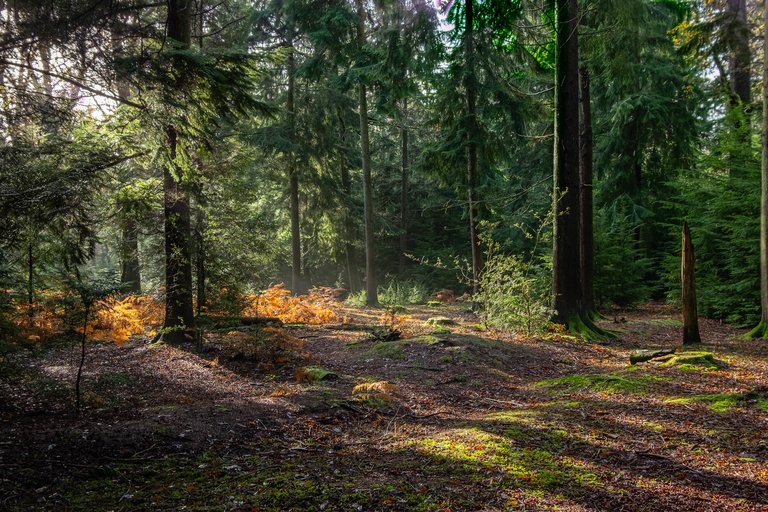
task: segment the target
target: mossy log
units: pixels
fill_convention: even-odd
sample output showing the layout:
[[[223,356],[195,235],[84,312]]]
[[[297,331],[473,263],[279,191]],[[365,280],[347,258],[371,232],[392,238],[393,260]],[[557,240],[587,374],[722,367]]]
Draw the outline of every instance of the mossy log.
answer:
[[[453,320],[447,317],[442,317],[431,317],[425,322],[429,325],[437,326],[456,325],[456,321]]]
[[[675,353],[675,348],[671,349],[643,350],[638,350],[630,355],[630,362],[632,365],[636,364],[640,362],[646,362],[656,358],[671,355]]]

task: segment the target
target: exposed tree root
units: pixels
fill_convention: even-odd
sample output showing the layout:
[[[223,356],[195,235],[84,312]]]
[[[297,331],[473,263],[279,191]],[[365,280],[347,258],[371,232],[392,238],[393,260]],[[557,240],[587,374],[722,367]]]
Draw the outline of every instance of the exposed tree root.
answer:
[[[567,328],[570,333],[580,336],[586,341],[599,341],[616,338],[617,334],[609,330],[603,329],[595,324],[590,317],[591,313],[586,315],[577,315],[565,323]]]
[[[768,322],[761,321],[757,326],[743,336],[746,338],[749,339],[768,339]]]

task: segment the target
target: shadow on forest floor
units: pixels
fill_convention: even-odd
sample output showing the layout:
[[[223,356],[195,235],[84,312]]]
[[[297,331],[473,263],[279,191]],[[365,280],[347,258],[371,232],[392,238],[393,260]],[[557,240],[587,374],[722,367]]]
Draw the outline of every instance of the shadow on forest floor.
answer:
[[[170,347],[92,345],[84,379],[86,409],[80,417],[72,415],[70,390],[76,359],[73,348],[47,349],[35,357],[17,352],[0,371],[0,508],[11,510],[452,510],[764,510],[768,505],[768,434],[766,349],[733,337],[735,332],[712,321],[701,324],[708,348],[723,365],[720,369],[661,365],[653,362],[630,367],[627,358],[633,348],[674,345],[679,329],[672,316],[662,311],[627,312],[605,324],[624,330],[619,339],[603,344],[583,342],[566,337],[530,338],[481,330],[472,316],[455,308],[419,308],[405,326],[411,337],[386,343],[372,336],[378,312],[370,309],[361,329],[293,326],[287,331],[304,341],[303,358],[270,368],[249,360],[231,360],[216,352],[199,352]],[[294,372],[304,364],[331,370],[335,379],[297,383]],[[424,323],[429,315],[452,316],[457,324],[437,329]],[[362,384],[384,391],[360,395],[354,388]]]

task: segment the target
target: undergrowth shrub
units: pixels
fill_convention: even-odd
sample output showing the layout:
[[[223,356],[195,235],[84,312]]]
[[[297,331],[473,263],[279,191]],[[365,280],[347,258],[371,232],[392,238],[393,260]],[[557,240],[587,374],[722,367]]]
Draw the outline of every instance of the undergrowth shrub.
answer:
[[[426,286],[421,283],[414,281],[407,281],[391,280],[385,285],[378,287],[378,297],[381,304],[389,306],[400,305],[400,306],[424,304],[429,300],[430,295]],[[355,307],[361,307],[365,306],[366,293],[363,289],[362,291],[352,294],[346,299],[346,304]]]
[[[516,255],[491,254],[485,263],[481,279],[478,301],[482,308],[481,312],[486,325],[525,332],[529,335],[546,329],[553,312],[551,308],[550,275],[544,265],[536,265],[531,261],[526,261]]]
[[[97,303],[93,321],[88,327],[87,335],[93,339],[121,343],[125,342],[132,336],[137,335],[154,336],[157,330],[163,323],[165,311],[164,304],[160,301],[150,296],[130,295],[123,298],[110,296]]]
[[[233,359],[245,359],[270,364],[281,364],[298,357],[307,357],[307,354],[303,351],[304,341],[289,334],[282,328],[265,327],[244,331],[230,331],[218,337],[218,341],[224,354]]]
[[[321,324],[340,321],[333,308],[339,305],[336,299],[324,289],[318,288],[311,290],[307,295],[296,297],[291,296],[290,290],[286,289],[283,284],[278,284],[259,294],[246,294],[243,298],[244,303],[243,314],[247,316],[261,316],[276,317],[285,323]]]

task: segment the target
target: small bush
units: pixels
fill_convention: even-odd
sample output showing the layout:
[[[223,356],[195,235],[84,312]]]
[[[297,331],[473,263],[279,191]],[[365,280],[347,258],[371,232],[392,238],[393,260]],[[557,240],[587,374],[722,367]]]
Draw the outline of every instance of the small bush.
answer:
[[[420,283],[411,281],[402,281],[392,280],[387,285],[378,287],[378,297],[381,304],[388,306],[393,306],[397,305],[401,306],[425,304],[430,299],[430,295],[424,285]],[[366,304],[366,294],[364,290],[350,295],[345,302],[349,306],[356,307],[364,307]]]
[[[322,290],[312,290],[308,296],[293,297],[288,289],[280,283],[259,294],[248,294],[244,296],[245,306],[243,314],[247,316],[261,316],[276,317],[285,323],[295,323],[320,324],[338,321],[338,317],[332,309],[337,303],[322,293]]]
[[[486,324],[525,332],[529,335],[546,329],[553,312],[551,308],[550,276],[546,269],[522,258],[512,255],[494,254],[486,261],[481,280],[481,290],[478,298],[482,308],[482,312]]]

